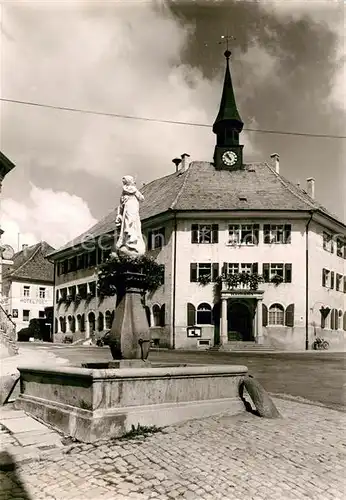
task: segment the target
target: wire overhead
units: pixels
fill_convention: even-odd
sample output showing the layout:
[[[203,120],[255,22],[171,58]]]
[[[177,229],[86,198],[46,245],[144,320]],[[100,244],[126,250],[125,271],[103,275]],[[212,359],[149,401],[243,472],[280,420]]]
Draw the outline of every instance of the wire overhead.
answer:
[[[41,103],[11,99],[0,98],[0,101],[4,102],[36,107],[45,108],[69,112],[110,117],[115,118],[129,119],[142,121],[180,125],[188,126],[212,128],[212,125],[208,124],[169,120],[159,119],[129,115],[83,109],[78,108],[58,106]],[[342,139],[346,139],[346,136],[307,133],[299,132],[285,131],[271,130],[248,128],[244,128],[244,131],[268,134],[299,136],[319,138]]]

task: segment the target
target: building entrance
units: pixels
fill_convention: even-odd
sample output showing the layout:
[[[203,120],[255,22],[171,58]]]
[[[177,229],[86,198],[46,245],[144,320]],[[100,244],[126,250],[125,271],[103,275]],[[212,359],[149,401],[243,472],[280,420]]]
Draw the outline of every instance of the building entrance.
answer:
[[[249,303],[249,305],[242,302],[230,300],[228,302],[228,341],[244,341],[251,342],[255,340],[253,334],[253,309]]]

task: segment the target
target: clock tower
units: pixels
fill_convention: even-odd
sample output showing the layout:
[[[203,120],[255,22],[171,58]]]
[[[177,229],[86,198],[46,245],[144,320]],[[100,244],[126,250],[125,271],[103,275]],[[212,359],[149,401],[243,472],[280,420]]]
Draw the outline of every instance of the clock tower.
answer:
[[[240,170],[243,166],[243,160],[242,155],[244,146],[239,144],[239,135],[243,128],[243,123],[238,112],[235,100],[229,65],[229,59],[231,55],[230,51],[226,50],[224,54],[226,58],[226,69],[222,96],[219,111],[216,119],[213,125],[213,132],[217,135],[217,140],[214,153],[214,165],[217,170]]]

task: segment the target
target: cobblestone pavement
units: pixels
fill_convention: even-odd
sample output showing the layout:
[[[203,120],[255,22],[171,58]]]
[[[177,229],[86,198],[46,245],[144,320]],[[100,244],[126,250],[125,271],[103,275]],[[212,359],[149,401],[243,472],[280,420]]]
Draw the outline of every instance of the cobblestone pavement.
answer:
[[[304,499],[323,500],[342,499],[346,497],[345,464],[345,442],[346,414],[322,407],[276,399],[276,404],[284,418],[275,420],[262,419],[250,414],[232,416],[225,414],[172,426],[145,437],[100,442],[96,446],[78,443],[47,456],[45,460],[19,464],[16,470],[11,472],[1,472],[0,500],[28,499],[32,500],[103,499],[116,500],[179,499],[272,500]]]

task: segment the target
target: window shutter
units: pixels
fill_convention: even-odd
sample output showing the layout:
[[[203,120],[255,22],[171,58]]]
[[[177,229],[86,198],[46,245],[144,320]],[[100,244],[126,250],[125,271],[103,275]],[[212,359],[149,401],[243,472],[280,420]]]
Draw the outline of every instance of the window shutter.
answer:
[[[227,264],[225,261],[222,266],[222,275],[225,276],[226,276],[227,272]],[[345,285],[346,287],[346,283],[345,281]]]
[[[195,307],[193,304],[189,303],[187,305],[187,326],[194,326],[195,324],[195,311],[196,313]]]
[[[269,282],[269,274],[270,264],[268,263],[264,263],[263,266],[263,277],[265,282]]]
[[[258,263],[253,263],[252,266],[252,273],[254,274],[258,274]]]
[[[331,271],[331,284],[330,288],[333,289],[334,289],[334,271]]]
[[[165,324],[165,305],[164,303],[161,307],[160,312],[160,325],[161,327],[165,326],[166,322]]]
[[[191,263],[190,266],[190,282],[197,282],[197,263]]]
[[[289,224],[285,225],[284,226],[284,243],[287,244],[291,243],[291,225]]]
[[[212,281],[216,281],[216,280],[219,275],[219,264],[217,263],[213,263],[212,266],[212,274],[211,279]]]
[[[286,309],[285,314],[285,325],[289,327],[293,327],[294,325],[294,304],[290,304]]]
[[[212,227],[212,243],[218,243],[218,236],[219,228],[218,224],[213,224]]]
[[[151,326],[151,319],[150,310],[149,306],[145,306],[145,311],[149,327]],[[112,325],[112,322],[111,323]]]
[[[291,283],[292,281],[292,264],[285,264],[284,269],[284,281],[287,283]]]
[[[259,224],[254,224],[253,227],[253,233],[254,239],[253,244],[258,245],[259,243]]]
[[[325,287],[326,285],[326,270],[324,267],[322,270],[322,286]]]
[[[264,234],[264,242],[265,244],[269,244],[270,242],[270,224],[264,224],[263,228]]]
[[[198,224],[192,224],[191,227],[191,243],[198,243]]]
[[[262,303],[262,326],[267,326],[268,322],[268,309],[266,305]]]
[[[152,233],[153,235],[152,231],[148,231],[147,249],[150,250],[152,249]]]
[[[334,310],[335,312],[334,308],[331,312],[330,327],[330,329],[334,330],[335,328],[335,317]]]

